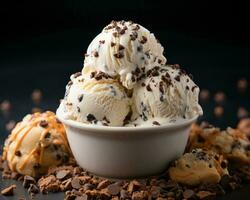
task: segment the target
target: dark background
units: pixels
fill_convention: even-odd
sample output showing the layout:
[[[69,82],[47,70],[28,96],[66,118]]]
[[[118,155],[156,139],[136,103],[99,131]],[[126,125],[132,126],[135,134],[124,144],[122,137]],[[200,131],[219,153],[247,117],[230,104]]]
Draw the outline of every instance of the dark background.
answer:
[[[3,132],[2,137],[6,137],[5,124],[12,119],[16,121],[20,120],[24,114],[29,113],[34,106],[44,110],[49,109],[55,111],[59,103],[59,99],[63,97],[65,86],[71,74],[81,70],[83,62],[83,55],[92,39],[113,19],[118,20],[132,20],[141,24],[153,32],[165,48],[165,53],[169,63],[179,63],[190,73],[194,75],[194,79],[201,89],[208,89],[210,93],[210,102],[202,102],[204,114],[201,120],[206,120],[223,128],[229,125],[235,127],[238,121],[237,111],[240,106],[250,111],[249,99],[249,88],[243,93],[239,93],[237,89],[237,81],[241,78],[250,79],[250,62],[249,58],[250,48],[250,30],[247,6],[243,5],[239,2],[227,1],[213,1],[209,0],[197,1],[179,1],[139,0],[113,1],[51,0],[35,1],[27,0],[21,1],[9,0],[1,3],[0,10],[0,103],[6,100],[10,101],[12,108],[8,114],[1,113],[0,127]],[[226,100],[220,105],[224,110],[224,116],[219,118],[214,116],[214,107],[219,105],[213,100],[215,92],[223,91],[226,95]],[[36,106],[29,97],[34,89],[40,89],[43,93],[43,102]]]
[[[83,55],[92,39],[112,20],[132,20],[144,26],[154,33],[165,48],[165,54],[169,63],[179,63],[190,73],[194,74],[194,79],[201,89],[208,89],[210,93],[210,100],[201,102],[204,110],[204,114],[199,121],[206,120],[222,128],[229,126],[235,127],[239,120],[237,113],[239,107],[243,107],[250,112],[250,95],[249,88],[240,93],[237,88],[237,81],[242,78],[250,81],[250,31],[248,6],[242,5],[240,1],[224,0],[219,1],[205,0],[193,1],[167,0],[163,1],[155,0],[98,1],[70,0],[45,0],[41,1],[27,0],[9,0],[0,2],[0,105],[5,99],[11,103],[11,109],[7,112],[0,111],[0,144],[2,144],[7,135],[6,124],[12,120],[20,121],[24,115],[31,112],[34,107],[44,110],[49,109],[55,111],[59,103],[59,99],[63,97],[66,84],[71,74],[81,70],[83,62]],[[33,89],[40,89],[44,95],[40,104],[35,104],[30,97]],[[226,96],[226,100],[221,103],[214,102],[214,95],[221,90]],[[241,193],[235,193],[224,199],[238,199],[241,195],[243,199],[249,199],[248,191]],[[213,110],[217,106],[221,106],[224,110],[223,116],[216,117]]]

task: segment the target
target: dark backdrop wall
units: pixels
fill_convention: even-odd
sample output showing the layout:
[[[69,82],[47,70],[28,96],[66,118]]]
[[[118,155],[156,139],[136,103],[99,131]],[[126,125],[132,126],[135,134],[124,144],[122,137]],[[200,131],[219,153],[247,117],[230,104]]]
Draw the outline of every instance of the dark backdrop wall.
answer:
[[[41,1],[27,0],[23,1],[9,0],[0,3],[0,103],[6,100],[10,101],[12,106],[10,114],[1,118],[0,129],[4,130],[4,124],[12,119],[20,120],[24,114],[31,112],[32,107],[55,110],[64,93],[64,89],[70,74],[81,70],[83,61],[83,54],[86,50],[89,43],[101,29],[113,19],[118,20],[123,19],[137,22],[154,32],[164,46],[169,63],[179,63],[189,72],[193,74],[197,83],[201,89],[208,89],[210,93],[210,103],[202,103],[205,113],[202,119],[208,120],[217,125],[224,127],[229,124],[235,126],[238,120],[236,116],[238,108],[242,106],[249,111],[249,89],[243,95],[237,91],[237,81],[241,78],[250,79],[250,62],[249,58],[250,48],[250,29],[247,7],[231,0],[214,1],[208,0],[198,1],[164,0],[166,1],[152,0],[100,1],[68,0],[45,0]],[[221,106],[225,109],[223,117],[217,119],[214,115],[214,109],[217,104],[213,99],[217,91],[223,91],[226,95],[226,101]],[[43,93],[43,102],[36,106],[30,99],[30,94],[35,89],[40,89]]]

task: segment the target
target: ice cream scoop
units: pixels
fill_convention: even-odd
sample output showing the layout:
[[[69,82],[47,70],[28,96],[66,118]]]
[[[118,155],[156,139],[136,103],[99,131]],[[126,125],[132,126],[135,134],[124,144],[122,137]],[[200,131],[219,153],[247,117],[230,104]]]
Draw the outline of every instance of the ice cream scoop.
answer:
[[[41,113],[29,114],[24,117],[22,121],[18,123],[11,133],[7,139],[5,143],[3,155],[3,159],[7,161],[10,169],[24,175],[30,175],[34,177],[37,177],[47,172],[48,168],[66,163],[69,159],[71,155],[71,151],[69,147],[64,127],[57,119],[53,112],[47,111],[48,112]]]
[[[66,94],[64,99],[61,104],[63,110],[65,114],[65,118],[77,121],[86,123],[103,125],[110,126],[123,126],[124,121],[130,110],[130,99],[128,98],[124,88],[119,84],[119,82],[108,75],[102,72],[97,73],[93,71],[88,78],[84,79],[82,75],[78,73],[71,76],[71,80],[66,89]]]
[[[166,59],[163,55],[163,48],[154,35],[141,25],[134,23],[130,21],[112,21],[109,25],[105,27],[101,33],[95,37],[88,47],[87,52],[84,63],[83,74],[88,76],[91,72],[96,71],[101,71],[106,73],[111,76],[119,76],[121,82],[123,86],[129,89],[132,89],[136,83],[137,78],[143,73],[155,65],[155,63],[160,64],[166,64]]]
[[[198,102],[199,88],[187,74],[184,70],[180,69],[180,65],[167,65],[165,66],[156,66],[148,71],[145,76],[135,87],[133,91],[133,118],[136,119],[135,123],[140,124],[147,122],[148,120],[157,119],[158,123],[163,123],[174,122],[179,119],[190,119],[198,115],[202,115],[202,109]]]

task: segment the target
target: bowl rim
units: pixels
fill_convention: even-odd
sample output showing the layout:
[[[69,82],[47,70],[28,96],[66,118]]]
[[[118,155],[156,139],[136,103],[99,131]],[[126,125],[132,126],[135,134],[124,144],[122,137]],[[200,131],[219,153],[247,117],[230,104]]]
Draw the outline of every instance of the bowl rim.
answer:
[[[60,109],[57,109],[56,114],[57,118],[65,125],[70,127],[77,128],[83,130],[91,131],[106,132],[118,132],[116,131],[122,132],[126,132],[137,131],[141,132],[146,131],[153,131],[165,130],[176,129],[184,127],[190,125],[194,122],[196,121],[199,116],[200,115],[197,115],[190,119],[185,120],[181,122],[177,122],[172,124],[165,124],[158,126],[146,126],[126,127],[102,126],[95,125],[91,124],[87,124],[69,119],[66,119],[62,117]]]

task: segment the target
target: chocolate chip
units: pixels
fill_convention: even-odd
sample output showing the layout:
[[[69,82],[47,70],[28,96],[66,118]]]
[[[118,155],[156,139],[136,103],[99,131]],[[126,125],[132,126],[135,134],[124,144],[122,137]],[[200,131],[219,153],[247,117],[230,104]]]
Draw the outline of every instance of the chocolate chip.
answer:
[[[186,199],[190,199],[190,198],[194,197],[195,193],[194,191],[190,189],[186,189],[183,193],[183,197]]]
[[[114,47],[116,44],[117,43],[111,42],[111,47]]]
[[[126,48],[124,46],[120,44],[118,48],[120,50],[124,50]]]
[[[94,78],[96,74],[95,70],[94,72],[91,72],[90,77],[90,78]]]
[[[114,196],[119,194],[120,190],[120,186],[117,184],[116,183],[109,185],[107,188],[107,192],[112,195]]]
[[[34,178],[30,176],[26,175],[25,174],[23,182],[23,186],[24,188],[28,188],[30,185],[31,184],[35,184],[36,182]]]
[[[18,149],[15,153],[16,156],[21,157],[22,155],[20,151]]]
[[[142,87],[145,87],[146,85],[143,81],[141,84]]]
[[[46,128],[48,126],[48,122],[45,120],[41,120],[43,121],[40,121],[39,125],[44,128]]]
[[[197,88],[199,87],[196,85],[192,87],[191,90],[192,92]]]
[[[3,189],[2,191],[1,189],[1,194],[5,196],[13,196],[14,194],[14,190],[16,187],[16,185],[15,184],[8,186],[8,187]]]
[[[147,91],[150,91],[151,93],[152,90],[149,84],[146,86]]]
[[[138,46],[137,49],[138,52],[141,52],[143,48],[142,46]]]
[[[78,101],[81,102],[83,98],[83,94],[80,94],[78,97]]]
[[[118,32],[114,32],[111,34],[115,37],[118,37]]]
[[[161,124],[159,122],[155,121],[153,121],[152,124],[155,125],[159,126]]]
[[[28,189],[28,193],[31,194],[35,194],[39,192],[39,188],[34,184],[30,184],[30,185]]]
[[[221,163],[221,167],[224,169],[228,168],[227,167],[227,163],[224,159]]]
[[[64,180],[65,179],[70,175],[70,171],[68,170],[61,170],[57,172],[56,173],[56,178],[60,180]]]
[[[78,72],[74,74],[73,77],[76,78],[82,75],[82,73],[80,72]]]
[[[94,57],[98,57],[99,55],[99,54],[96,50],[94,53]]]
[[[186,90],[189,90],[189,86],[186,86]]]
[[[115,57],[119,59],[124,57],[124,54],[120,52],[116,53],[115,52],[114,57]]]
[[[99,42],[100,44],[104,44],[105,42],[105,40],[100,40]]]
[[[142,38],[140,42],[140,43],[145,44],[147,42],[147,38],[144,36],[142,36]]]
[[[88,114],[87,117],[87,121],[91,122],[97,119],[96,118],[93,114]]]
[[[179,82],[180,80],[180,76],[179,75],[175,77],[175,80]]]
[[[81,108],[77,106],[77,111],[79,114],[81,110],[79,109]]]
[[[136,32],[132,32],[132,34],[130,34],[130,38],[132,41],[137,40],[135,39],[139,36],[138,35]]]
[[[71,182],[71,184],[72,188],[76,189],[80,189],[81,188],[80,181],[78,177],[74,177]]]

